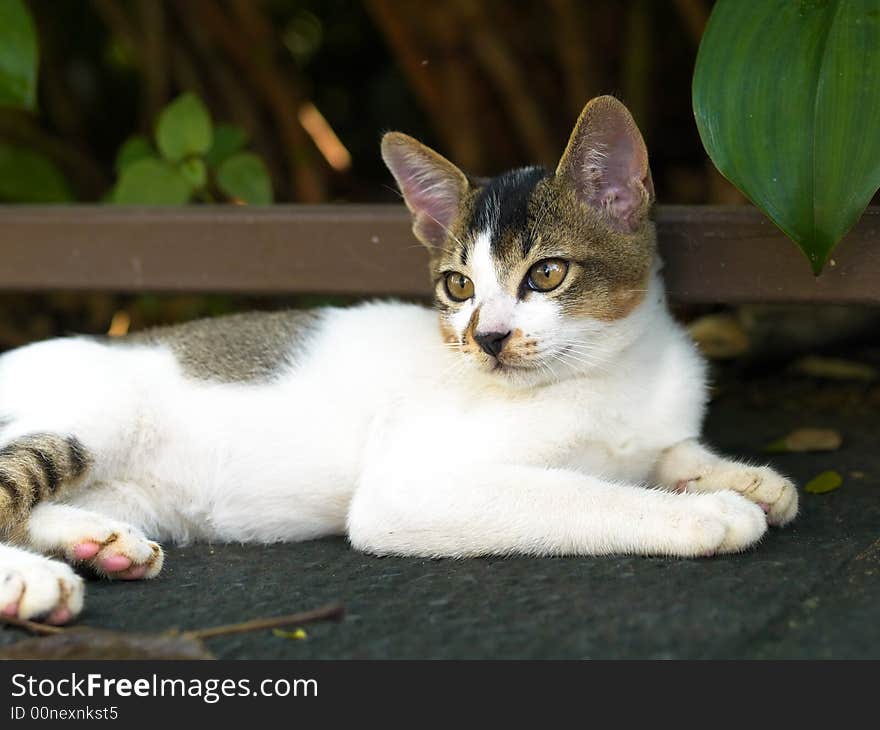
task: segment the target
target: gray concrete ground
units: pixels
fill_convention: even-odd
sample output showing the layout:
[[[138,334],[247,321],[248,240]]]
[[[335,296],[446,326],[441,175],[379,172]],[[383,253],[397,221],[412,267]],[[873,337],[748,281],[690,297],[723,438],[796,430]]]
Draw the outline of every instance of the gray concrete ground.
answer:
[[[164,573],[149,583],[90,582],[83,624],[130,631],[160,631],[169,627],[196,628],[303,610],[336,600],[344,600],[349,613],[344,623],[309,626],[306,640],[283,639],[267,631],[210,640],[209,646],[220,658],[794,658],[864,658],[880,656],[880,498],[880,384],[824,382],[778,373],[770,376],[727,378],[711,409],[707,430],[710,441],[729,453],[770,462],[802,483],[824,470],[835,469],[845,478],[842,488],[824,495],[802,494],[802,514],[791,528],[772,531],[758,549],[745,555],[688,561],[638,558],[497,558],[460,561],[376,558],[353,552],[342,538],[276,546],[200,545],[169,549]],[[802,425],[837,428],[845,438],[841,450],[826,453],[762,455],[762,447]],[[18,630],[0,630],[0,645],[23,638]]]

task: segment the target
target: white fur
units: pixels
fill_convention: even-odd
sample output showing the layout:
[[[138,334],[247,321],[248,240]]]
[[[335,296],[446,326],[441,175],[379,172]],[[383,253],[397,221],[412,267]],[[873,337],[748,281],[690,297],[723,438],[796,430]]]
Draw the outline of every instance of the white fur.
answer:
[[[2,443],[31,432],[74,434],[96,458],[87,483],[61,499],[68,506],[44,505],[33,511],[30,528],[35,547],[68,555],[72,543],[89,537],[88,509],[102,530],[114,519],[131,526],[133,546],[146,535],[163,540],[292,541],[348,532],[355,547],[379,553],[460,556],[492,553],[569,554],[635,553],[689,556],[746,549],[762,536],[767,524],[756,502],[775,496],[766,489],[751,501],[733,492],[676,494],[648,486],[672,487],[705,474],[706,452],[674,451],[676,445],[698,438],[704,407],[704,366],[687,337],[666,311],[659,277],[654,276],[648,296],[629,318],[612,324],[574,323],[565,336],[590,341],[590,361],[558,368],[550,381],[530,388],[461,364],[462,354],[443,346],[433,310],[401,303],[373,303],[327,313],[304,358],[269,384],[221,384],[188,379],[169,350],[144,346],[111,346],[86,339],[60,339],[28,346],[0,357],[0,415],[10,419],[0,437]],[[42,585],[58,564],[9,547],[1,547],[0,573],[29,576]],[[739,469],[713,456],[717,480],[703,479],[707,491],[737,489]],[[790,520],[797,506],[788,482],[765,479],[786,503],[776,516]],[[31,614],[52,610],[58,592],[39,599]],[[481,304],[504,293],[489,287]],[[74,586],[69,609],[81,605]],[[479,244],[475,266],[485,265]]]

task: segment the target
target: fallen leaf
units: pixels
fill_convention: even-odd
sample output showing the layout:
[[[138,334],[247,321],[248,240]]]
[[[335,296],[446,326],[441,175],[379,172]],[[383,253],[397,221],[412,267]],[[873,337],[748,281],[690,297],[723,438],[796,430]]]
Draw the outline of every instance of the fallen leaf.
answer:
[[[814,377],[841,380],[872,381],[878,379],[878,371],[873,367],[864,363],[841,359],[816,356],[806,356],[794,362],[792,368],[795,372]]]
[[[273,629],[273,633],[276,637],[294,640],[303,640],[307,639],[307,634],[305,630],[301,628],[298,628],[292,631],[285,631],[277,628]]]
[[[728,314],[712,314],[697,318],[687,326],[690,335],[705,356],[711,359],[730,359],[741,355],[748,351],[750,344],[749,336],[735,316]]]
[[[837,471],[830,470],[821,473],[809,481],[804,488],[807,493],[816,494],[823,494],[834,490],[840,487],[844,481],[841,476]]]
[[[801,428],[793,431],[784,437],[770,444],[765,448],[766,452],[799,452],[833,451],[839,449],[842,443],[842,438],[839,432],[833,429],[809,428]]]

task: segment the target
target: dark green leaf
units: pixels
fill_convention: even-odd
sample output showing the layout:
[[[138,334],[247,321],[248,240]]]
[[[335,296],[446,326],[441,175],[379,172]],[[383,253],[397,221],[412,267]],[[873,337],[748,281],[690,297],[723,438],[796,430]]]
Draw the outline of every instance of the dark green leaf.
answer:
[[[698,53],[693,83],[693,105],[701,138],[716,167],[793,239],[806,254],[815,273],[820,272],[836,244],[857,220],[880,184],[880,70],[880,9],[876,0],[719,0],[715,5]]]
[[[115,165],[117,173],[121,173],[124,169],[134,162],[149,157],[155,157],[155,151],[147,138],[142,135],[136,135],[127,139],[120,148],[117,154]]]
[[[51,161],[41,154],[31,149],[0,143],[0,200],[9,202],[42,203],[71,202],[73,198],[65,178]]]
[[[273,199],[270,177],[264,164],[260,158],[251,153],[239,153],[229,158],[220,166],[217,176],[217,182],[222,191],[231,198],[251,205],[264,205],[271,204]]]
[[[127,205],[180,205],[188,202],[191,192],[190,185],[178,171],[163,160],[147,158],[135,162],[124,169],[114,191],[113,203]]]
[[[207,109],[199,97],[192,93],[184,93],[168,105],[159,116],[156,132],[157,145],[163,157],[175,163],[188,156],[205,154],[210,148],[212,143],[212,126],[210,116]]]
[[[212,146],[205,156],[206,161],[213,167],[217,167],[229,157],[243,148],[248,143],[248,135],[244,130],[237,126],[225,124],[215,126]]]
[[[37,39],[33,23],[26,8],[21,0],[0,0],[0,106],[9,106],[18,108],[33,109],[35,104],[38,57],[37,50]]]

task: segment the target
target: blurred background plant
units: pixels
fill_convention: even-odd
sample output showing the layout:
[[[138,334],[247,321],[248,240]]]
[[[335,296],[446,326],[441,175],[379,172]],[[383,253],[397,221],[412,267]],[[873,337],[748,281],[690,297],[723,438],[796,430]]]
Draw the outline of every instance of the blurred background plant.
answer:
[[[747,199],[713,167],[703,148],[693,114],[691,81],[698,49],[714,0],[449,0],[440,4],[401,0],[0,0],[0,202],[197,202],[242,203],[399,202],[377,149],[382,131],[398,128],[424,140],[474,174],[483,175],[525,164],[554,164],[586,99],[601,93],[615,93],[629,105],[647,140],[658,201],[667,204],[744,204]],[[62,293],[51,295],[0,294],[0,349],[69,330],[121,334],[130,329],[244,308],[313,305],[331,300],[300,297],[275,298],[134,296]],[[687,319],[710,314],[694,331],[718,357],[737,357],[769,342],[784,353],[782,328],[760,311],[703,307],[680,312]],[[876,311],[826,308],[792,310],[799,328],[796,349],[804,351],[863,333],[876,319]]]
[[[146,139],[154,138],[163,110],[183,92],[197,96],[213,119],[236,126],[240,133],[218,125],[214,132],[242,146],[242,132],[251,151],[265,163],[276,202],[375,201],[396,199],[378,154],[378,138],[385,129],[398,128],[424,139],[475,174],[487,174],[521,164],[553,164],[585,99],[613,91],[629,103],[648,140],[656,184],[662,202],[741,202],[743,197],[707,163],[691,113],[690,78],[710,0],[548,0],[547,2],[451,0],[443,3],[415,3],[407,0],[0,0],[1,13],[18,6],[33,17],[34,38],[26,44],[27,31],[0,15],[0,67],[11,58],[39,54],[39,72],[32,74],[30,100],[13,109],[0,97],[0,198],[6,202],[95,201],[120,198],[115,179],[131,163],[138,169],[123,175],[122,198],[130,201],[128,177],[169,176],[167,164],[141,162]],[[177,200],[184,196],[181,175],[189,182],[190,199],[205,200],[200,166],[190,156],[206,162],[210,199],[244,198],[235,192],[223,192],[215,184],[222,179],[247,177],[254,159],[237,160],[226,175],[210,175],[214,160],[192,152],[183,169],[163,188]],[[14,32],[22,45],[12,46],[6,37]]]

